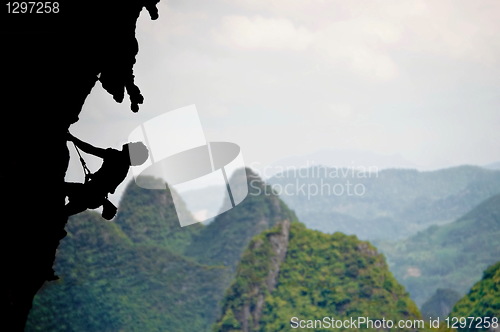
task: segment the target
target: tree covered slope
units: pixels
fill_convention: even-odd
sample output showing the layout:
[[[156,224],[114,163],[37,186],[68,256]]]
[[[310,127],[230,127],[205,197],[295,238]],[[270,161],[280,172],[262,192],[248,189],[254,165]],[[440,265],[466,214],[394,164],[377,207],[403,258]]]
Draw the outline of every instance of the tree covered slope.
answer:
[[[418,305],[429,299],[438,288],[450,288],[463,295],[481,278],[482,272],[490,265],[497,261],[500,256],[500,194],[486,200],[452,223],[440,226],[433,226],[405,240],[394,243],[380,243],[379,248],[387,256],[392,270],[396,277],[408,290]]]
[[[292,317],[307,320],[321,319],[325,316],[348,320],[352,317],[367,317],[371,320],[391,319],[396,321],[402,319],[418,319],[420,315],[418,309],[404,289],[396,280],[389,270],[383,256],[368,242],[359,241],[355,236],[349,236],[339,233],[331,235],[308,229],[300,222],[282,223],[254,238],[242,258],[235,280],[225,296],[222,316],[214,326],[214,331],[289,331],[294,323]],[[323,326],[324,329],[316,327],[315,331],[327,331],[327,327]]]
[[[294,214],[274,195],[264,195],[251,191],[247,198],[235,208],[219,216],[210,225],[196,224],[180,228],[172,198],[176,193],[160,190],[148,190],[140,188],[132,182],[128,186],[120,204],[118,213],[114,221],[108,222],[95,212],[86,212],[71,218],[66,228],[68,234],[58,248],[55,270],[62,279],[47,284],[35,297],[34,306],[28,321],[27,331],[208,331],[220,313],[220,301],[233,276],[241,254],[252,237],[280,221],[294,219]],[[263,182],[247,169],[249,180],[256,186],[266,186]],[[150,178],[142,180],[160,181]]]
[[[476,283],[471,289],[468,294],[456,303],[450,315],[450,319],[453,317],[474,317],[475,319],[471,327],[461,328],[460,331],[477,331],[481,329],[475,327],[480,320],[477,318],[482,318],[481,327],[486,327],[486,322],[485,318],[488,317],[493,331],[500,331],[500,262],[497,262],[486,269],[481,280]]]
[[[286,204],[296,212],[298,217],[307,227],[329,233],[337,231],[358,236],[360,239],[372,241],[402,239],[413,235],[432,225],[442,224],[454,221],[488,198],[500,192],[500,171],[486,169],[474,166],[461,166],[439,170],[422,172],[408,169],[342,169],[319,167],[288,171],[276,175],[267,181],[274,187]]]

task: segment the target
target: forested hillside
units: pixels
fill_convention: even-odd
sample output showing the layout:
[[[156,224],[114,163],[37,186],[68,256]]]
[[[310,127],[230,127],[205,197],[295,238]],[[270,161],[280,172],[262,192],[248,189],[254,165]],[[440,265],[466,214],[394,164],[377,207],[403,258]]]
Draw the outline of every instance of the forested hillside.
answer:
[[[440,170],[423,172],[406,169],[342,169],[319,167],[287,171],[276,175],[267,181],[273,186],[290,208],[296,212],[298,217],[307,227],[329,233],[338,231],[348,234],[353,234],[364,240],[390,240],[406,238],[432,225],[442,224],[454,221],[488,198],[500,192],[500,171],[471,166],[460,166]]]
[[[366,317],[374,321],[383,319],[392,320],[418,319],[420,315],[418,309],[404,289],[391,274],[383,257],[371,244],[340,233],[331,235],[308,229],[301,223],[282,223],[254,238],[242,258],[236,278],[225,297],[223,314],[214,327],[214,331],[288,331],[294,323],[292,317],[308,320],[321,319],[325,317],[333,317],[338,320]],[[326,331],[330,329],[325,325],[311,329],[315,331]],[[347,330],[367,327],[367,325],[343,328]]]
[[[479,331],[481,326],[484,330],[489,329],[495,331],[500,330],[500,262],[497,262],[486,269],[481,280],[474,285],[467,295],[457,302],[452,311],[449,317],[474,317],[471,327],[469,319],[466,328],[459,328],[460,331]]]
[[[55,268],[61,280],[49,283],[36,296],[26,331],[190,331],[207,331],[219,315],[220,307],[219,302],[230,283],[240,254],[253,236],[271,227],[278,221],[295,219],[293,213],[275,196],[258,195],[255,190],[237,207],[221,215],[207,226],[196,224],[181,228],[173,204],[171,193],[161,190],[148,190],[137,187],[132,181],[128,186],[122,199],[116,219],[110,223],[94,212],[86,212],[71,218],[66,228],[68,234],[59,247]],[[251,170],[246,170],[248,178],[256,186],[266,186]],[[142,181],[161,181],[150,178]]]
[[[208,331],[212,328],[222,331],[278,331],[289,327],[291,316],[320,317],[325,315],[343,318],[367,316],[371,319],[420,319],[419,311],[406,290],[418,301],[424,302],[444,283],[465,294],[491,260],[500,256],[498,245],[500,212],[500,195],[491,198],[455,222],[441,226],[435,226],[397,245],[385,243],[382,248],[397,279],[390,272],[384,258],[374,246],[353,236],[340,233],[328,234],[308,229],[256,174],[246,169],[248,181],[249,195],[239,206],[220,215],[211,223],[180,227],[175,210],[171,192],[141,189],[131,182],[123,195],[116,218],[110,223],[94,212],[86,212],[72,217],[66,227],[67,235],[59,247],[55,267],[60,280],[46,284],[35,298],[26,331]],[[145,177],[142,181],[161,181]],[[470,271],[479,271],[477,277]]]
[[[488,199],[457,220],[449,224],[440,226],[433,226],[405,240],[394,243],[385,242],[379,244],[380,250],[387,256],[391,269],[397,278],[408,290],[418,305],[429,299],[438,288],[446,288],[454,290],[463,296],[480,278],[484,270],[500,258],[500,194]]]

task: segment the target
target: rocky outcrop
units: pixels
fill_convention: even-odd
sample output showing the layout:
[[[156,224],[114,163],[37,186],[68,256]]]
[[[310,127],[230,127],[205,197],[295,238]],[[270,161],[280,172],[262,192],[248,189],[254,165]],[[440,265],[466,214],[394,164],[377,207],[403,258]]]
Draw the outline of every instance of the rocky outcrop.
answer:
[[[338,321],[349,320],[353,317],[368,317],[366,321],[357,324],[361,329],[384,317],[388,320],[394,321],[421,318],[420,313],[402,286],[398,283],[390,272],[384,257],[369,243],[341,233],[327,234],[308,229],[299,222],[289,222],[285,220],[254,238],[242,257],[235,280],[225,295],[223,310],[220,318],[214,326],[212,331],[229,332],[282,331],[300,327],[321,330],[332,328],[331,321],[320,320],[319,326],[314,320],[323,317],[334,317]],[[410,327],[400,331],[416,331]]]
[[[265,294],[270,293],[275,289],[280,267],[284,260],[287,251],[290,225],[289,219],[278,223],[278,231],[267,234],[267,240],[271,246],[269,256],[267,275],[264,276],[264,282],[256,284],[252,287],[249,293],[255,300],[245,302],[240,313],[235,313],[238,320],[242,322],[242,331],[247,332],[259,329],[259,322],[261,317],[265,299]],[[251,243],[250,251],[257,251],[263,244],[262,240]]]
[[[278,222],[271,230],[268,230],[252,240],[241,260],[240,266],[237,272],[236,281],[230,288],[226,298],[234,298],[240,295],[245,294],[238,303],[226,303],[222,311],[229,314],[238,322],[239,330],[246,332],[259,330],[259,324],[263,309],[266,295],[271,293],[275,289],[281,265],[286,257],[289,239],[291,221],[287,219]],[[220,331],[226,331],[223,320],[217,323]]]

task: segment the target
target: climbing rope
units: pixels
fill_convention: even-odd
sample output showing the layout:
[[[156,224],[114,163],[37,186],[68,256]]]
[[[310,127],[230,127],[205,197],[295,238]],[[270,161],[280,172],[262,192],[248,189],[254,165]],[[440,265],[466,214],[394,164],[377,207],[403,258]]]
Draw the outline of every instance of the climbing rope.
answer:
[[[79,157],[85,176],[85,183],[86,183],[91,180],[92,173],[87,166],[85,161],[81,155],[80,151],[74,142],[72,142]]]

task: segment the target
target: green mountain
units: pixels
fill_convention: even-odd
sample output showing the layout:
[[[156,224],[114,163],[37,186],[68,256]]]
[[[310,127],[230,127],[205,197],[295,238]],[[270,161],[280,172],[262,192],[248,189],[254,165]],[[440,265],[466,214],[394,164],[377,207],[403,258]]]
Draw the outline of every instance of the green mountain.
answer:
[[[152,190],[144,189],[136,185],[132,182],[126,188],[120,202],[120,208],[114,221],[129,239],[136,244],[145,244],[163,247],[177,253],[183,253],[186,248],[191,242],[193,237],[203,229],[203,225],[198,223],[184,228],[180,226],[174,205],[172,195],[178,195],[175,193],[170,193],[169,189],[161,190]],[[148,177],[142,177],[141,180],[145,185],[149,182],[156,182],[161,180]],[[184,214],[189,215],[185,210]]]
[[[296,216],[270,188],[253,172],[247,171],[248,188],[249,193],[244,202],[243,208],[236,208],[220,215],[197,235],[193,239],[186,251],[186,255],[194,258],[201,262],[213,264],[221,264],[234,270],[252,237],[272,227],[278,222],[284,220],[296,220]]]
[[[451,322],[454,317],[475,317],[471,327],[458,329],[461,331],[476,331],[481,330],[475,326],[479,323],[485,328],[482,330],[487,330],[486,321],[486,317],[489,317],[488,321],[492,324],[491,327],[494,332],[500,330],[500,262],[497,262],[486,269],[481,280],[474,285],[466,296],[456,303],[450,315]]]
[[[432,296],[438,288],[447,288],[455,290],[461,295],[465,294],[475,282],[479,280],[486,267],[497,261],[500,256],[500,194],[488,199],[457,220],[449,224],[440,226],[432,226],[408,239],[394,243],[385,242],[378,245],[379,249],[386,255],[391,269],[396,277],[407,289],[417,304],[421,305]]]
[[[274,195],[263,195],[265,185],[251,170],[245,170],[254,188],[249,188],[249,196],[235,208],[220,215],[210,225],[196,224],[185,227],[180,227],[171,195],[177,195],[164,190],[147,190],[139,187],[133,182],[128,185],[120,203],[118,213],[113,222],[106,221],[95,212],[87,212],[71,217],[66,227],[67,235],[61,242],[56,258],[55,269],[61,280],[47,283],[35,298],[26,331],[208,331],[220,313],[220,304],[225,290],[230,285],[240,254],[253,236],[283,220],[295,220],[293,213]],[[142,181],[161,181],[153,178],[143,178]]]
[[[415,170],[399,169],[378,170],[373,168],[359,169],[314,167],[287,171],[274,176],[267,181],[277,191],[288,206],[295,210],[299,219],[310,228],[329,233],[338,231],[348,234],[353,234],[364,240],[390,240],[406,238],[432,225],[452,222],[486,199],[500,192],[500,171],[471,166],[461,166],[441,170],[421,172]]]
[[[217,301],[231,279],[227,269],[222,267],[202,265],[176,253],[165,246],[156,245],[149,238],[143,242],[135,242],[129,238],[117,223],[104,221],[97,213],[87,212],[70,219],[66,229],[69,235],[61,242],[56,259],[55,270],[62,279],[47,284],[35,297],[34,305],[29,317],[26,331],[182,331],[186,329],[185,322],[189,321],[193,329],[203,330],[208,320],[213,319],[218,314]]]
[[[326,331],[331,329],[332,321],[328,318],[333,317],[338,320],[351,320],[351,318],[364,317],[372,322],[379,322],[383,319],[397,321],[404,319],[419,319],[420,315],[416,306],[390,272],[383,256],[368,242],[359,241],[355,236],[349,236],[339,233],[331,235],[308,229],[301,223],[284,221],[254,238],[245,252],[238,267],[236,279],[226,293],[221,317],[213,327],[213,331],[287,331],[294,327],[306,327],[315,322],[310,320],[320,319],[322,325],[317,325],[313,331]],[[357,330],[367,325],[350,326],[340,330]],[[326,324],[322,317],[327,317]]]

